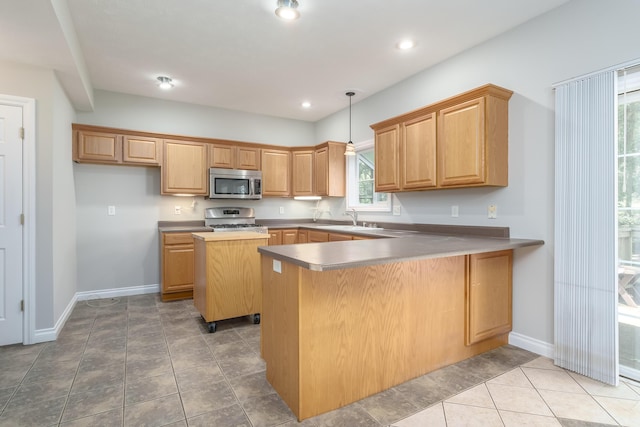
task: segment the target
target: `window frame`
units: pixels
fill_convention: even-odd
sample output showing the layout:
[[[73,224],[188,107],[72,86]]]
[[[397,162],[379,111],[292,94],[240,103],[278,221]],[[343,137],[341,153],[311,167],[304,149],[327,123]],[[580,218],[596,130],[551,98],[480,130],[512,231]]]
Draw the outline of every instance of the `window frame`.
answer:
[[[346,190],[346,203],[347,209],[355,209],[356,211],[371,212],[391,212],[392,208],[392,202],[393,196],[389,193],[384,193],[388,195],[386,202],[377,202],[373,204],[363,204],[359,203],[359,181],[357,177],[357,162],[359,153],[374,149],[374,140],[367,140],[353,144],[356,154],[355,156],[346,156],[347,181]],[[374,177],[375,175],[375,157],[374,159]],[[374,195],[382,193],[376,193],[374,188]]]

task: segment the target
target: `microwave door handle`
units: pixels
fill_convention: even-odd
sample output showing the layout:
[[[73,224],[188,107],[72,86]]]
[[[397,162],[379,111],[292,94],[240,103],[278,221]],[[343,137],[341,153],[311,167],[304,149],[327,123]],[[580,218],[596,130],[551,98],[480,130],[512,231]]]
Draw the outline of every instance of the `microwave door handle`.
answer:
[[[249,179],[249,185],[250,195],[255,195],[254,180]]]

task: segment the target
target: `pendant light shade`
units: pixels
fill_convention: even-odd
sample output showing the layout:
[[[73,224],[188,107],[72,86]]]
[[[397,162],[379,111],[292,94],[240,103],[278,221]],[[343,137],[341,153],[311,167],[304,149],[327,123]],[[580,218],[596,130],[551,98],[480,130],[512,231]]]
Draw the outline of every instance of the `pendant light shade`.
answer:
[[[351,92],[346,92],[345,95],[349,97],[349,140],[346,146],[344,155],[347,156],[355,156],[355,150],[354,145],[351,139],[351,122],[352,124],[351,115],[351,99],[355,94],[355,92],[349,91]]]

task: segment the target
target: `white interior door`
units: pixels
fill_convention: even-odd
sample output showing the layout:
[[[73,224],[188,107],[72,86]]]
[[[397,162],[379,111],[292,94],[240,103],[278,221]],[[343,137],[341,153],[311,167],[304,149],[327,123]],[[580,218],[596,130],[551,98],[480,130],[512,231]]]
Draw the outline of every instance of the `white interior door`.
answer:
[[[22,174],[23,154],[21,131],[23,124],[23,107],[0,105],[0,345],[19,343],[23,342],[23,314],[21,308],[21,303],[23,296],[23,245],[21,217],[23,202]]]

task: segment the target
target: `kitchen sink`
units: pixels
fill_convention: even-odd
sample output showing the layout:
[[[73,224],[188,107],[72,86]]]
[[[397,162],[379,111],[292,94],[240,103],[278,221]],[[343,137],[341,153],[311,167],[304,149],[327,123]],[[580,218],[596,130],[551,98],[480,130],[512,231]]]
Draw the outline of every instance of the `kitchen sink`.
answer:
[[[316,226],[315,228],[327,230],[346,231],[364,231],[379,230],[384,229],[380,227],[375,227],[347,225],[327,225],[325,226]]]

